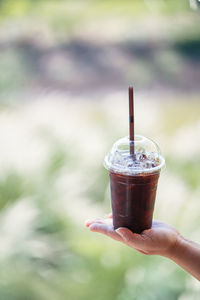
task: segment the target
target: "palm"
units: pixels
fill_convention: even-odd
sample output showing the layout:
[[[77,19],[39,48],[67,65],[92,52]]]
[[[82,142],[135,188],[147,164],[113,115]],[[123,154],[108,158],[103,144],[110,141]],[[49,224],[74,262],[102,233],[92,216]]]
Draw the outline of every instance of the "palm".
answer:
[[[179,234],[178,231],[169,225],[159,221],[153,221],[152,228],[144,231],[140,234],[133,233],[133,232],[126,228],[121,228],[115,231],[113,227],[112,216],[108,218],[104,219],[98,219],[90,220],[86,222],[86,226],[90,228],[91,231],[98,232],[106,235],[114,239],[124,243],[142,253],[147,255],[154,254],[166,255],[171,249],[175,246],[177,238]]]
[[[144,230],[140,236],[141,236],[141,244],[145,254],[164,254],[164,252],[168,252],[176,243],[177,237],[179,233],[178,232],[178,231],[169,225],[159,221],[154,220],[152,225],[152,229]]]

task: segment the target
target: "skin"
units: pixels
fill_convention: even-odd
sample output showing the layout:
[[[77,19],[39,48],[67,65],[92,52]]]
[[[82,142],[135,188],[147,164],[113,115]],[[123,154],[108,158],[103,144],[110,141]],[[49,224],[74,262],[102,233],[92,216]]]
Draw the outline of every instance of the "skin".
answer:
[[[169,225],[159,221],[154,220],[152,224],[152,228],[144,231],[140,234],[134,233],[130,230],[126,228],[121,227],[116,230],[113,229],[112,215],[109,215],[108,218],[98,218],[90,220],[87,220],[85,224],[91,231],[100,233],[105,235],[117,241],[121,242],[130,247],[143,254],[148,255],[158,255],[166,257],[172,260],[185,270],[195,277],[196,279],[200,280],[200,245],[184,238],[176,229]]]

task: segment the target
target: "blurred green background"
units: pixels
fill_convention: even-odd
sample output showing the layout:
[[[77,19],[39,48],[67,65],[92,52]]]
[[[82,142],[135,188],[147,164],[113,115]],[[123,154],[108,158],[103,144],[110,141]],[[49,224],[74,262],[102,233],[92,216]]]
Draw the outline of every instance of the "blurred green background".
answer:
[[[110,197],[108,175],[102,163],[113,142],[128,133],[128,113],[127,86],[133,83],[135,87],[136,132],[152,138],[159,144],[168,165],[160,177],[154,217],[174,225],[184,236],[199,242],[200,222],[200,186],[200,143],[200,21],[197,1],[150,0],[146,1],[90,0],[61,1],[0,0],[0,7],[0,165],[0,300],[135,300],[184,300],[199,299],[200,288],[196,280],[165,258],[143,256],[124,246],[103,236],[89,232],[84,226],[84,219],[107,215],[110,211]]]

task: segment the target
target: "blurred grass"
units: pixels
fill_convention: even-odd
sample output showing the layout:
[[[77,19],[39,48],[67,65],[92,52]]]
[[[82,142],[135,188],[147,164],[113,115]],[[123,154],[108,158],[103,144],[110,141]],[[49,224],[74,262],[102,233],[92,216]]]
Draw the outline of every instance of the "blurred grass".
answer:
[[[189,0],[175,2],[171,0],[159,1],[152,0],[146,1],[96,1],[47,1],[20,0],[14,3],[9,1],[1,1],[0,18],[2,33],[0,41],[0,66],[2,70],[0,77],[0,103],[20,101],[25,97],[32,98],[37,90],[69,90],[76,91],[109,88],[113,86],[117,89],[128,85],[133,79],[138,88],[148,90],[153,87],[164,87],[176,90],[184,89],[185,91],[193,89],[199,90],[198,79],[198,69],[194,64],[199,62],[199,45],[200,29],[198,12],[189,10]],[[98,43],[95,37],[99,35]]]
[[[0,275],[0,297],[5,300],[27,299],[36,300],[63,300],[67,298],[71,300],[102,299],[116,300],[132,299],[154,300],[177,299],[190,291],[191,299],[196,299],[196,290],[187,285],[188,276],[171,262],[158,257],[145,257],[120,244],[89,232],[73,218],[73,212],[70,208],[70,204],[77,201],[77,214],[81,214],[83,197],[90,201],[86,204],[88,211],[92,205],[94,207],[100,205],[106,213],[109,209],[110,202],[105,193],[108,182],[108,175],[98,160],[87,164],[71,154],[69,148],[56,135],[54,131],[49,131],[47,124],[45,129],[40,128],[37,141],[44,140],[49,146],[46,163],[41,165],[36,173],[21,175],[13,171],[0,181],[1,202],[2,200],[0,219],[3,224],[8,212],[14,209],[28,197],[31,205],[35,212],[33,219],[26,226],[26,234],[17,237],[15,232],[11,233],[1,230],[10,240],[14,239],[15,246],[0,256]],[[168,155],[167,162],[168,172],[181,179],[192,197],[198,192],[199,176],[199,159],[189,160],[177,160]],[[183,107],[183,114],[177,124],[176,110],[180,107],[179,103],[167,103],[158,114],[171,121],[170,125],[173,129],[171,134],[175,135],[177,129],[194,124],[198,118],[197,111],[198,104],[185,102]],[[86,186],[83,194],[79,195],[80,199],[71,197],[74,187],[68,185],[66,176],[67,189],[64,196],[68,207],[64,207],[60,201],[62,197],[60,188],[58,184],[60,178],[65,174],[71,176],[81,169],[82,178],[77,178],[77,191],[82,180]],[[82,111],[84,120],[98,131],[106,125],[101,120],[108,121],[103,111],[103,106],[95,103],[88,109]],[[175,215],[180,221],[189,218],[187,211],[190,203],[184,203],[185,212],[180,211]],[[113,122],[108,124],[109,132],[113,132],[113,136],[118,136],[118,131]],[[88,174],[95,174],[89,181],[83,181],[85,177],[86,166]],[[73,109],[68,114],[74,113],[77,109],[78,103],[73,105]],[[75,145],[79,148],[82,142],[79,137]],[[108,137],[111,133],[105,132],[106,142],[110,144]],[[93,111],[96,111],[98,118],[93,118]],[[188,118],[184,118],[184,111],[189,113]],[[192,216],[193,220],[198,220],[197,214]],[[190,228],[194,228],[195,224],[191,221]],[[166,123],[160,131],[165,130]],[[88,139],[84,137],[86,144]]]
[[[161,129],[165,134],[170,136],[177,132],[181,128],[199,120],[199,116],[200,106],[199,99],[195,96],[191,94],[187,96],[183,95],[179,96],[175,98],[170,99],[169,104],[166,105],[161,118],[162,118]],[[188,104],[188,102],[191,102],[191,105]],[[186,143],[188,142],[187,140]]]
[[[179,77],[189,66],[192,70],[199,63],[199,13],[190,11],[188,1],[161,1],[151,0],[147,1],[81,0],[71,1],[8,0],[0,2],[0,19],[3,34],[0,38],[0,66],[2,71],[0,75],[1,102],[0,115],[1,126],[0,137],[0,145],[8,147],[9,152],[12,147],[13,164],[10,168],[9,156],[5,155],[3,146],[1,152],[3,168],[0,177],[0,299],[5,300],[126,300],[162,300],[189,299],[194,300],[199,298],[199,290],[189,276],[172,263],[159,257],[145,257],[118,243],[87,231],[82,223],[85,217],[95,217],[110,211],[110,200],[108,194],[108,175],[102,164],[103,156],[114,140],[126,134],[122,116],[124,106],[123,95],[112,92],[108,99],[103,95],[89,101],[64,94],[65,102],[61,104],[60,98],[62,85],[78,76],[72,72],[77,65],[80,72],[83,67],[83,74],[86,79],[91,78],[99,72],[102,79],[108,71],[106,67],[112,57],[115,65],[122,60],[117,69],[113,69],[110,76],[116,80],[115,76],[124,66],[125,72],[120,73],[124,83],[133,79],[142,90],[148,86],[148,93],[145,97],[151,104],[143,103],[138,92],[138,106],[142,115],[137,117],[143,131],[147,131],[152,137],[156,134],[164,137],[166,147],[167,167],[169,177],[163,185],[162,196],[170,192],[165,187],[168,179],[170,187],[175,179],[181,184],[173,190],[176,198],[173,202],[174,214],[171,220],[192,236],[194,230],[198,231],[199,205],[200,160],[199,155],[183,158],[170,151],[169,145],[175,146],[177,134],[182,130],[194,128],[199,120],[199,97],[198,92],[187,91],[187,97],[181,89],[184,84]],[[110,29],[105,20],[116,22],[134,22],[141,19],[141,36],[137,38],[137,30],[128,25],[128,37],[123,33],[118,35],[118,39],[105,51],[108,40],[104,40],[103,49],[93,46],[98,40],[98,35],[95,41],[88,35],[91,45],[80,41],[80,35],[92,27],[97,21],[103,34]],[[10,125],[15,123],[29,130],[26,134],[37,143],[39,150],[42,142],[46,147],[45,154],[37,168],[32,171],[25,169],[32,162],[37,163],[34,153],[31,162],[24,158],[20,160],[21,172],[13,163],[18,161],[17,152],[30,151],[29,140],[26,135],[22,146],[4,138],[16,129]],[[160,78],[179,88],[176,98],[170,99],[163,92],[160,96],[160,102],[154,102],[150,96],[152,85],[158,87]],[[151,41],[152,37],[147,30],[150,23],[154,27],[155,43]],[[46,99],[48,92],[51,87],[54,105]],[[171,203],[169,198],[165,203],[158,199],[164,207],[170,207]],[[25,96],[28,88],[32,89],[31,98]],[[69,56],[74,59],[72,66],[68,66]],[[195,80],[199,81],[192,73],[190,84]],[[189,198],[181,199],[186,190]],[[156,18],[156,24],[145,22]],[[91,66],[93,61],[98,62],[93,70]],[[116,56],[121,50],[126,55]],[[11,98],[13,106],[7,105]],[[46,106],[49,110],[41,106],[44,101]],[[169,217],[167,208],[164,217]],[[41,120],[40,109],[44,114]],[[132,59],[125,63],[128,56]],[[92,148],[91,140],[96,147]],[[39,101],[32,101],[38,97]]]
[[[166,161],[168,168],[170,168],[170,171],[174,173],[178,176],[183,180],[185,185],[189,188],[190,188],[192,192],[199,189],[200,175],[199,169],[200,161],[200,156],[194,156],[187,160],[181,160],[170,158]]]
[[[25,197],[33,192],[31,184],[28,183],[27,180],[20,175],[15,172],[15,170],[11,170],[3,175],[0,179],[0,211],[9,205],[12,205],[22,197]]]
[[[83,0],[71,1],[73,0],[47,1],[19,0],[15,3],[11,0],[1,1],[0,20],[3,21],[10,18],[19,22],[23,20],[28,21],[27,15],[29,16],[30,22],[35,18],[44,25],[45,23],[51,26],[51,30],[55,30],[58,34],[60,32],[58,31],[72,33],[76,28],[95,21],[113,18],[130,20],[140,18],[151,17],[152,15],[157,16],[165,16],[182,15],[185,13],[189,15],[193,14],[193,17],[198,20],[198,13],[190,11],[189,2],[186,0],[173,2],[173,0],[157,1],[156,0],[142,1],[137,0],[133,1],[128,0],[124,1],[117,0],[105,0],[101,1],[97,0]],[[175,33],[178,28],[174,28]],[[173,36],[174,32],[171,32],[171,36]],[[193,28],[192,24],[189,25]]]
[[[96,17],[100,14],[108,15],[106,14],[109,12],[116,14],[117,12],[119,15],[124,14],[131,17],[135,13],[141,13],[145,14],[145,8],[149,11],[152,6],[152,11],[156,8],[155,12],[164,13],[168,13],[188,11],[189,9],[189,4],[186,0],[175,3],[173,0],[167,0],[159,2],[155,0],[144,1],[134,0],[136,1],[127,0],[123,3],[119,0],[116,1],[112,0],[105,0],[101,1],[97,0],[78,0],[75,2],[71,0],[66,1],[62,0],[56,1],[47,1],[19,0],[15,3],[11,0],[7,0],[5,1],[1,1],[1,14],[11,16],[26,16],[31,10],[33,15],[40,9],[40,12],[45,15],[45,13],[48,15],[58,17],[58,14],[62,16],[63,11],[66,10],[74,14],[73,18],[76,20],[76,14],[85,9],[85,15],[87,18],[90,16]]]

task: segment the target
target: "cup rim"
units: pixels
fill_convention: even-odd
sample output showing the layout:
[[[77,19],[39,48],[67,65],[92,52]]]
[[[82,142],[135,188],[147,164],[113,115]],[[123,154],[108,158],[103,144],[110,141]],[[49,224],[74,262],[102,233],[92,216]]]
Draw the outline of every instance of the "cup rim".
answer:
[[[124,171],[123,171],[116,167],[108,166],[111,164],[108,161],[108,155],[107,155],[104,160],[103,166],[109,171],[111,171],[115,173],[127,175],[132,176],[143,174],[153,174],[160,171],[164,168],[165,164],[165,160],[161,155],[160,158],[160,164],[158,166],[150,168],[149,169],[145,168],[141,170],[142,169],[137,169],[132,172]]]

